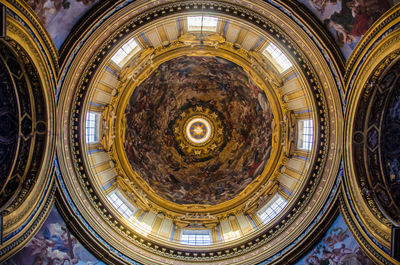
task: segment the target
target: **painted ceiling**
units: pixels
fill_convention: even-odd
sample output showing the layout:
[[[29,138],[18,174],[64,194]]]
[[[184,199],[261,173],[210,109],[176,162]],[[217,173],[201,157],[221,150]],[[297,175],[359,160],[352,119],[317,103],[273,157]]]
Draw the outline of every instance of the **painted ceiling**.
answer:
[[[272,123],[273,115],[266,95],[249,77],[241,67],[227,60],[217,57],[208,57],[182,56],[161,64],[148,78],[135,89],[125,110],[126,128],[125,151],[132,167],[152,188],[159,196],[179,204],[209,204],[214,205],[236,197],[246,186],[262,172],[271,153]],[[196,116],[209,122],[212,130],[210,140],[198,145],[192,143],[186,136],[186,127]]]
[[[376,20],[391,7],[400,1],[398,0],[297,0],[299,5],[303,5],[309,9],[325,26],[331,33],[340,49],[347,60],[362,37]],[[72,28],[79,20],[83,16],[91,9],[98,0],[27,0],[27,2],[43,21],[57,48],[60,49],[62,45]]]
[[[233,198],[245,189],[262,171],[267,163],[273,161],[273,156],[276,150],[271,150],[272,127],[274,123],[282,124],[274,119],[268,99],[262,89],[257,86],[240,66],[219,57],[181,56],[159,65],[139,86],[128,89],[133,92],[128,103],[121,108],[125,115],[125,136],[120,138],[124,145],[124,149],[130,165],[153,190],[158,195],[183,207],[198,207],[211,208],[211,205],[189,205],[192,204],[207,204],[216,205]],[[81,227],[82,237],[85,237],[86,230],[93,234],[103,247],[105,242],[119,242],[123,247],[122,253],[114,251],[112,243],[109,254],[129,259],[124,255],[125,247],[129,248],[129,254],[136,255],[142,258],[142,253],[151,254],[147,249],[154,246],[154,253],[160,248],[158,244],[163,247],[159,252],[165,252],[158,256],[154,254],[154,259],[160,264],[167,264],[164,260],[179,258],[198,260],[201,254],[205,260],[221,264],[228,264],[234,260],[241,259],[241,264],[250,264],[249,259],[258,260],[264,259],[263,265],[278,259],[284,264],[294,264],[290,259],[299,260],[299,255],[303,255],[307,249],[311,250],[299,263],[321,264],[332,261],[340,263],[369,264],[369,261],[362,252],[356,242],[364,242],[362,248],[377,259],[384,255],[389,254],[387,242],[378,237],[370,238],[373,243],[365,242],[364,238],[371,235],[375,224],[384,224],[380,222],[367,223],[370,227],[358,226],[357,219],[362,209],[358,204],[354,203],[354,216],[348,210],[353,210],[349,204],[356,193],[352,189],[352,181],[358,189],[352,175],[348,176],[343,172],[343,167],[334,165],[344,161],[337,158],[341,156],[342,140],[337,134],[343,124],[342,108],[351,108],[354,102],[359,99],[357,94],[355,101],[351,96],[347,106],[341,106],[339,97],[336,93],[337,86],[342,80],[340,75],[334,83],[334,71],[325,71],[324,67],[316,68],[321,70],[316,77],[312,71],[304,70],[304,76],[309,77],[310,85],[317,91],[313,95],[315,99],[317,110],[327,110],[320,112],[319,120],[315,119],[320,129],[319,147],[313,151],[315,163],[311,164],[310,177],[303,187],[305,191],[315,190],[315,193],[304,193],[299,200],[286,208],[288,214],[273,223],[266,229],[262,230],[255,236],[245,242],[249,238],[243,237],[231,244],[227,244],[229,248],[217,252],[219,260],[214,257],[214,252],[201,253],[195,247],[184,252],[174,245],[175,241],[174,236],[178,225],[171,226],[172,238],[165,244],[161,244],[152,238],[153,233],[146,239],[137,236],[136,232],[130,237],[131,230],[126,228],[127,221],[120,221],[107,210],[107,205],[102,204],[90,189],[88,193],[82,192],[80,185],[70,185],[71,182],[64,182],[67,178],[62,177],[59,167],[55,167],[59,176],[60,186],[60,191],[67,193],[65,187],[69,185],[69,191],[76,192],[70,197],[65,197],[67,204],[60,203],[59,207],[70,207],[75,211],[74,202],[80,201],[78,211],[87,208],[89,223],[84,223],[86,227]],[[381,1],[365,0],[332,0],[328,1],[320,0],[299,0],[299,5],[308,7],[327,29],[332,33],[332,37],[343,52],[343,57],[352,59],[351,53],[359,41],[381,14],[395,4],[399,0],[385,0]],[[390,72],[379,82],[374,82],[367,84],[372,88],[390,91],[387,95],[386,108],[381,117],[380,127],[374,125],[375,130],[362,130],[368,133],[364,138],[363,147],[368,147],[372,152],[383,151],[381,168],[386,174],[382,180],[393,185],[394,189],[390,190],[395,200],[391,201],[385,194],[378,192],[382,186],[377,185],[375,190],[368,187],[360,191],[367,196],[373,191],[379,196],[378,204],[392,210],[397,207],[399,175],[398,150],[399,118],[398,111],[400,94],[398,88],[399,73],[398,68]],[[97,1],[57,0],[38,1],[27,1],[34,9],[47,27],[57,47],[60,48],[73,27],[81,17],[88,14]],[[83,72],[74,72],[75,69],[83,69],[86,64],[78,60],[73,69],[68,73],[67,78],[61,73],[60,87],[63,92],[70,88],[69,94],[62,94],[59,106],[67,106],[70,111],[69,104],[60,105],[72,97],[67,97],[76,93],[76,98],[82,98],[81,90],[69,85],[82,80],[71,78],[72,72],[76,77]],[[58,145],[58,154],[67,154],[65,161],[77,164],[79,151],[78,139],[74,145]],[[53,213],[48,220],[53,221],[61,228],[49,233],[44,231],[45,227],[38,235],[38,239],[55,236],[62,239],[68,234],[67,229]],[[311,229],[315,230],[325,229],[338,213],[340,207],[340,215],[335,220],[332,227],[323,238],[323,244],[318,244],[314,249],[310,249],[310,244],[298,241],[313,237],[317,239],[322,237],[322,231],[309,233]],[[163,213],[146,211],[136,220],[140,221],[152,215],[155,222],[152,230],[156,230],[169,220]],[[83,107],[71,112],[65,111],[60,123],[65,125],[61,129],[80,122],[77,117],[82,114]],[[326,60],[340,61],[340,56],[329,54],[324,58],[320,56],[315,57],[316,62],[311,61],[309,65],[301,53],[297,58],[306,62],[301,65],[305,68],[312,64],[311,68],[324,65],[319,63]],[[63,216],[75,230],[81,224],[78,219],[84,215],[73,214],[69,218],[69,212],[63,210]],[[73,247],[85,254],[84,249],[70,239],[69,249],[65,248],[61,252],[75,255]],[[85,171],[77,167],[78,178],[70,178],[74,181],[78,180],[84,182],[83,188],[89,186],[86,174],[79,174]],[[230,216],[226,221],[238,227],[244,223],[239,222],[239,217]],[[96,233],[102,230],[111,223],[113,228],[107,233],[103,233],[104,239]],[[358,118],[362,116],[354,111],[355,115],[351,113],[350,118],[356,117],[361,125],[370,125]],[[87,51],[93,52],[97,48],[101,51],[99,42],[93,41],[97,46],[91,46]],[[303,47],[308,51],[318,46],[308,42]],[[39,134],[43,133],[42,127],[42,120],[36,123]],[[289,173],[290,168],[279,167],[282,174]],[[91,234],[85,238],[88,246],[92,245]],[[291,247],[289,254],[298,255],[288,259],[285,251]],[[322,83],[325,90],[317,90],[323,86],[310,84],[316,81]],[[364,166],[378,167],[373,164],[374,160],[369,160]],[[380,29],[380,36],[386,37],[391,34]],[[38,244],[33,252],[43,250],[43,246]],[[320,30],[316,32],[321,33],[322,40],[329,41]],[[389,229],[383,230],[377,230],[386,236]],[[370,62],[377,57],[368,57],[365,62]],[[214,235],[219,237],[222,230],[212,230],[217,231]],[[3,113],[0,118],[4,121],[8,117]],[[114,241],[106,241],[112,236],[117,236]],[[321,50],[315,49],[318,56],[323,54]],[[11,224],[13,220],[7,219],[6,227]],[[353,137],[353,134],[346,131],[345,136]],[[377,147],[376,141],[382,141],[382,146]],[[296,69],[302,74],[300,65],[296,65]],[[76,132],[78,126],[72,127],[71,132]],[[136,248],[140,241],[145,247]],[[368,51],[371,46],[357,50]],[[358,144],[356,135],[354,133],[354,144]],[[362,169],[362,164],[357,161],[356,166]],[[103,164],[97,167],[102,169],[109,165]],[[113,185],[116,181],[102,188],[106,189]],[[61,143],[66,138],[61,132]],[[296,75],[292,74],[284,80],[286,81]],[[97,146],[93,144],[90,151],[94,151]],[[78,134],[74,134],[70,139],[78,138]],[[99,106],[92,105],[92,110],[96,110]],[[110,167],[115,166],[114,162],[110,160]],[[360,194],[360,199],[353,202],[361,202],[363,198]],[[96,262],[94,258],[90,257],[89,262]],[[357,236],[357,240],[353,240],[351,234]],[[96,61],[89,66],[95,68]],[[344,170],[347,170],[346,160],[344,163]],[[70,200],[73,196],[77,197],[76,201]],[[224,229],[221,221],[218,227]],[[131,245],[126,245],[126,242],[135,242]],[[102,61],[101,55],[95,59]],[[119,93],[116,89],[109,93]],[[65,165],[61,170],[65,170],[69,164]],[[265,0],[265,2],[274,3],[274,1]],[[328,111],[327,102],[331,103]],[[84,197],[90,193],[91,198]],[[107,254],[101,258],[108,259]],[[97,211],[100,215],[91,214]],[[84,229],[91,226],[95,229]],[[64,152],[60,152],[64,148],[68,149]],[[341,191],[336,193],[338,186]],[[265,245],[259,246],[258,241]],[[339,194],[335,199],[333,194]],[[53,119],[46,119],[51,123]],[[360,235],[360,231],[367,234]],[[285,246],[283,253],[281,246]],[[332,115],[327,119],[328,113]],[[235,231],[227,229],[230,233]],[[198,45],[203,45],[202,40]],[[79,106],[82,101],[74,106]],[[97,218],[90,219],[93,215]],[[378,50],[372,52],[378,54]],[[360,72],[366,69],[360,68]],[[320,92],[327,92],[325,99],[325,94]],[[274,105],[271,96],[271,104]],[[351,137],[349,143],[353,143]],[[37,146],[45,146],[44,143]],[[346,221],[342,220],[342,214]],[[18,225],[15,221],[12,225]],[[7,236],[13,236],[10,232]],[[356,79],[355,84],[360,81]],[[338,112],[336,117],[334,111]],[[279,114],[274,117],[278,119]],[[74,121],[69,123],[63,121]],[[357,175],[355,181],[359,180]],[[290,3],[297,3],[294,0]],[[250,0],[245,3],[252,3]],[[304,118],[304,115],[297,115]],[[324,151],[328,149],[330,153]],[[340,181],[346,177],[345,181]],[[113,232],[123,232],[118,234]],[[297,241],[293,241],[296,236]],[[235,242],[240,242],[240,246]],[[42,257],[38,257],[37,262]],[[382,241],[385,245],[381,246]],[[39,152],[30,152],[34,154]],[[302,233],[300,237],[298,232]],[[68,150],[69,146],[72,151]],[[249,217],[245,216],[244,220]],[[376,46],[380,46],[379,42]]]

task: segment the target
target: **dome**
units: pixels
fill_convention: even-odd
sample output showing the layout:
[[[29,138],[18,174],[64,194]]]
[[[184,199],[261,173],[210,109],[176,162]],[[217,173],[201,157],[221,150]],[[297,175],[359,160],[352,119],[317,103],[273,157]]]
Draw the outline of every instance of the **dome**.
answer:
[[[121,254],[123,259],[131,258],[147,264],[137,253],[144,251],[151,253],[151,264],[165,264],[163,260],[216,262],[252,252],[253,246],[268,248],[268,253],[276,253],[285,243],[283,231],[293,231],[292,236],[299,232],[294,220],[308,222],[313,219],[304,212],[304,207],[321,207],[314,198],[322,196],[317,187],[333,182],[328,178],[338,164],[323,167],[330,154],[337,155],[340,150],[327,148],[328,141],[337,141],[337,136],[327,129],[335,125],[335,116],[331,117],[326,104],[328,94],[331,100],[337,99],[337,94],[321,83],[324,78],[328,82],[335,81],[329,70],[322,77],[305,54],[317,51],[307,39],[292,40],[287,28],[275,25],[272,18],[239,9],[234,3],[224,7],[206,1],[202,7],[194,3],[160,6],[150,15],[136,15],[137,5],[129,5],[107,19],[114,33],[98,42],[85,42],[80,50],[94,50],[93,56],[72,64],[84,66],[84,71],[77,68],[74,76],[65,75],[63,86],[68,86],[70,95],[62,94],[61,98],[65,111],[76,114],[65,129],[65,141],[72,134],[72,150],[63,150],[63,162],[72,161],[77,174],[69,174],[64,185],[71,186],[74,196],[88,196],[89,200],[85,200],[85,220],[96,211],[99,217],[89,221],[99,233],[104,226],[111,226],[113,232],[104,236]],[[267,253],[260,249],[255,259],[262,259]],[[279,16],[272,11],[268,16]]]
[[[400,72],[399,27],[400,7],[396,0],[368,1],[194,0],[129,0],[107,1],[91,0],[39,1],[10,0],[0,3],[0,128],[0,263],[25,265],[35,263],[179,265],[199,264],[220,265],[335,263],[374,264],[395,264],[400,258],[398,243],[400,205],[399,140]]]
[[[265,94],[249,77],[241,67],[224,59],[216,57],[182,56],[163,63],[134,90],[125,111],[125,138],[124,145],[127,157],[133,169],[150,187],[159,196],[178,204],[208,204],[215,205],[234,198],[254,179],[261,174],[268,160],[271,150],[273,113]]]

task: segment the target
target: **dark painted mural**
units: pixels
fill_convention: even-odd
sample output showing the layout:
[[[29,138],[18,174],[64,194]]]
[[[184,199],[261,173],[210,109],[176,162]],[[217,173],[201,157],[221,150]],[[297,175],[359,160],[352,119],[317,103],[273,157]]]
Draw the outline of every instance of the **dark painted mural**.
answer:
[[[346,59],[347,59],[362,37],[373,23],[392,6],[400,1],[396,0],[319,0],[297,0],[304,4],[322,21],[332,34],[343,53]]]
[[[0,209],[4,207],[14,194],[18,186],[19,186],[18,179],[13,179],[10,175],[12,172],[12,165],[16,155],[18,144],[19,118],[17,99],[16,91],[13,84],[12,73],[7,66],[7,56],[4,57],[0,55],[0,177]],[[1,53],[6,53],[7,49],[1,45],[0,47],[5,50]],[[11,61],[17,65],[13,60],[12,56],[8,61]]]
[[[377,73],[372,79],[363,91],[363,99],[359,104],[357,113],[362,119],[354,123],[354,131],[353,154],[355,162],[361,166],[356,168],[356,173],[360,180],[362,190],[365,196],[366,200],[378,206],[372,208],[378,218],[384,219],[380,211],[384,209],[386,217],[400,222],[400,165],[399,161],[400,149],[400,65],[398,61],[392,65],[390,69],[382,73]],[[386,62],[391,62],[392,57],[388,57]]]
[[[45,154],[46,142],[47,117],[45,101],[43,91],[39,81],[38,73],[32,62],[23,48],[13,41],[4,41],[0,40],[0,210],[6,215],[18,208],[31,191],[40,171],[42,159]]]
[[[104,263],[98,260],[73,236],[55,207],[54,206],[47,219],[40,230],[24,248],[9,260],[3,263],[3,265],[86,265],[105,265]]]
[[[339,215],[326,234],[320,242],[300,261],[296,265],[361,265],[373,265],[374,263],[365,255],[348,229],[343,217]]]
[[[388,107],[384,117],[383,118],[383,132],[381,137],[383,160],[383,167],[387,178],[386,180],[390,188],[388,192],[390,193],[393,201],[399,210],[400,206],[400,134],[400,64],[398,64],[396,68],[385,76],[381,86],[384,87],[391,88],[391,94],[388,98]],[[400,210],[395,213],[393,215],[400,214]],[[392,207],[389,202],[388,206]]]
[[[135,90],[126,109],[126,134],[125,145],[126,153],[132,167],[153,189],[161,197],[180,204],[217,204],[235,197],[255,178],[263,171],[271,152],[272,123],[273,115],[265,93],[253,83],[243,69],[234,63],[218,57],[192,57],[182,56],[162,64],[141,84]],[[220,127],[224,144],[210,151],[208,155],[200,159],[193,153],[182,151],[183,146],[175,132],[177,119],[183,116],[188,118],[187,110],[199,111],[211,124],[216,121],[215,131]],[[209,152],[204,147],[200,152]]]

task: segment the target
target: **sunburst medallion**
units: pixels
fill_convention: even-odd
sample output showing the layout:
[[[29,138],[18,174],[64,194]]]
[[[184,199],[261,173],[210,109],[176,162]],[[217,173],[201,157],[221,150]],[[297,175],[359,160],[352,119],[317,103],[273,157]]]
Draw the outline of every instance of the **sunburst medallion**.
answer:
[[[187,108],[183,110],[174,122],[173,127],[174,134],[178,151],[185,156],[189,156],[194,159],[203,161],[212,157],[222,149],[224,145],[224,133],[225,127],[221,119],[221,115],[217,111],[205,106],[196,105]]]

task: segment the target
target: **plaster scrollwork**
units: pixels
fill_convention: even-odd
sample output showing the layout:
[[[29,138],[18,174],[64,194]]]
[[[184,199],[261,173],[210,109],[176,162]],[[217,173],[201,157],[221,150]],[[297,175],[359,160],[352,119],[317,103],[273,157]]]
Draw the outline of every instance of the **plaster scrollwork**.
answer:
[[[115,112],[113,105],[108,104],[105,108],[101,115],[101,124],[100,129],[102,137],[101,138],[101,143],[107,152],[111,150],[115,137],[114,126],[116,117]]]
[[[141,189],[136,186],[131,180],[127,178],[122,176],[117,176],[117,181],[118,187],[122,189],[132,201],[133,202],[140,208],[145,211],[147,211],[151,208],[151,204],[147,197],[147,194]],[[132,187],[134,191],[133,193],[132,191]]]
[[[120,85],[118,85],[122,88],[126,87],[128,83],[128,81],[132,81],[135,83],[139,83],[140,81],[141,80],[137,80],[137,76],[148,66],[152,66],[153,62],[152,60],[155,55],[155,50],[151,48],[145,50],[145,51],[140,53],[128,62],[126,66],[124,66],[119,77],[120,81]]]
[[[177,40],[187,46],[201,45],[205,45],[214,47],[214,48],[218,49],[220,45],[226,42],[226,39],[222,36],[218,34],[213,34],[205,36],[205,37],[201,36],[197,36],[194,34],[190,33],[186,33],[181,35]]]
[[[258,52],[253,51],[249,51],[249,55],[251,56],[250,61],[251,62],[253,67],[257,68],[261,66],[263,68],[262,72],[265,79],[269,81],[274,88],[275,90],[280,91],[279,87],[281,87],[283,82],[282,82],[280,77],[276,69],[272,66],[270,61],[266,59],[266,57],[262,55]]]
[[[253,213],[268,201],[271,195],[273,195],[276,191],[278,187],[278,176],[276,173],[273,178],[268,181],[267,183],[263,184],[259,190],[248,200],[243,209],[243,213],[249,214]]]
[[[295,121],[294,112],[292,111],[285,111],[287,112],[283,115],[283,119],[280,123],[282,130],[283,140],[281,144],[283,148],[284,154],[286,157],[290,157],[293,155],[295,147],[294,146],[296,131],[296,125]]]

